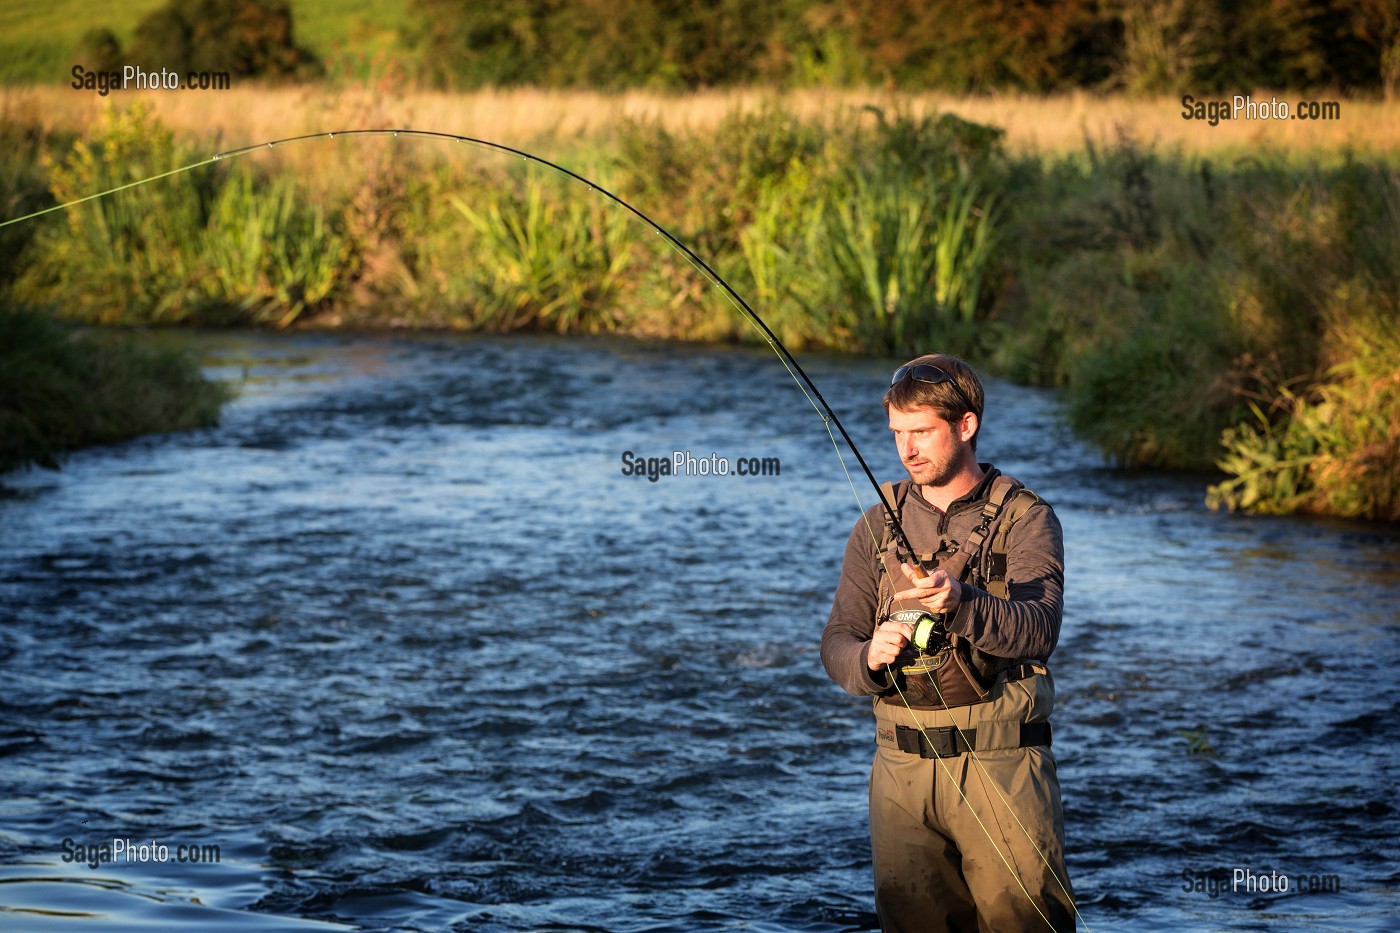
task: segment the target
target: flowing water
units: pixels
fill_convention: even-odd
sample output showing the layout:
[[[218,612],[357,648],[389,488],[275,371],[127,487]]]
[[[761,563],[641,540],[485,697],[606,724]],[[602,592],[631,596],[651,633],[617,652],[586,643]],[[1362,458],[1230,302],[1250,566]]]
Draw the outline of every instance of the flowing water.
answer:
[[[80,453],[59,473],[10,474],[0,506],[0,930],[873,930],[864,795],[874,737],[867,702],[844,695],[823,674],[816,648],[857,504],[820,420],[771,354],[563,339],[207,336],[192,338],[215,374],[242,386],[219,428]],[[1069,866],[1089,930],[1391,930],[1400,911],[1395,774],[1400,763],[1400,691],[1395,682],[1400,536],[1385,527],[1301,519],[1246,519],[1204,511],[1201,480],[1115,473],[1064,433],[1051,394],[993,382],[980,452],[1054,503],[1066,530],[1068,579],[1055,740],[1067,813]],[[889,361],[809,358],[810,371],[884,479],[901,474],[877,404]],[[667,459],[677,450],[697,458],[779,458],[778,476],[624,476],[623,453]]]

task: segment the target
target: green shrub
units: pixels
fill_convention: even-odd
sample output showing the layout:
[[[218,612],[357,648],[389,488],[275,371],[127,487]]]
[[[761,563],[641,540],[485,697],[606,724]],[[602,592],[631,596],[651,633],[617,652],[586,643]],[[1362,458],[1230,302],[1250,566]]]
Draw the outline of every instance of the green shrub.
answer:
[[[34,240],[31,265],[21,283],[20,295],[37,302],[62,305],[73,318],[105,323],[129,323],[178,320],[184,317],[193,270],[188,261],[190,246],[204,228],[223,173],[207,171],[183,173],[69,209],[60,219],[48,218]],[[63,159],[44,159],[53,198],[62,204],[157,175],[196,160],[192,150],[181,145],[140,106],[127,111],[108,110],[95,128],[90,141],[78,140]]]
[[[1228,423],[1239,402],[1219,379],[1233,358],[1224,338],[1209,322],[1184,316],[1158,327],[1146,328],[1118,342],[1103,344],[1075,361],[1066,407],[1070,426],[1121,464],[1167,469],[1194,470],[1207,469],[1217,455],[1221,423]]]
[[[1270,152],[1224,164],[1143,150],[1127,140],[1105,151],[1089,149],[1086,158],[1012,170],[1007,205],[1017,287],[1007,290],[992,319],[1000,335],[993,368],[1017,377],[1064,387],[1072,424],[1122,464],[1210,471],[1220,458],[1221,431],[1251,419],[1250,398],[1270,412],[1270,436],[1279,436],[1292,404],[1278,386],[1321,386],[1328,368],[1346,358],[1326,351],[1333,333],[1343,332],[1357,316],[1394,305],[1400,292],[1400,275],[1392,258],[1400,251],[1400,187],[1395,170],[1346,158],[1328,166],[1296,164]]]
[[[217,424],[221,404],[230,396],[225,386],[204,380],[196,365],[179,352],[138,337],[109,332],[75,331],[37,312],[0,307],[0,473],[32,463],[55,469],[66,452],[88,445],[114,442],[146,433],[184,430]]]
[[[48,206],[50,198],[40,161],[45,148],[54,142],[35,124],[15,117],[8,107],[0,115],[0,219],[21,217]],[[21,257],[35,233],[37,224],[23,223],[0,228],[0,289],[8,287],[23,267]]]
[[[757,202],[794,169],[828,161],[827,148],[835,144],[834,134],[814,122],[801,120],[774,107],[751,113],[736,111],[726,116],[715,129],[706,132],[674,133],[652,122],[624,121],[607,141],[616,155],[619,194],[643,209],[705,257],[721,257],[738,249],[743,231],[761,209]]]
[[[1252,407],[1256,423],[1227,427],[1221,441],[1227,451],[1218,464],[1231,478],[1210,488],[1206,502],[1213,508],[1270,513],[1306,512],[1400,522],[1400,315],[1393,307],[1383,312],[1360,310],[1332,335],[1338,353],[1346,359],[1326,372],[1327,380],[1302,393],[1278,386],[1272,418],[1256,403]],[[1384,296],[1369,295],[1369,309],[1384,303]]]

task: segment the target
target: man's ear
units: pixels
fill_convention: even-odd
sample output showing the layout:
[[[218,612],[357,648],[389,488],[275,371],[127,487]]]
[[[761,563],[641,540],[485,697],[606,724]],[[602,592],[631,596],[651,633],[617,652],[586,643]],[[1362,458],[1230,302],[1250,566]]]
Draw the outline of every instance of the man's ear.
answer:
[[[958,424],[958,435],[961,441],[968,442],[975,436],[980,425],[980,420],[975,412],[968,411],[964,413]]]

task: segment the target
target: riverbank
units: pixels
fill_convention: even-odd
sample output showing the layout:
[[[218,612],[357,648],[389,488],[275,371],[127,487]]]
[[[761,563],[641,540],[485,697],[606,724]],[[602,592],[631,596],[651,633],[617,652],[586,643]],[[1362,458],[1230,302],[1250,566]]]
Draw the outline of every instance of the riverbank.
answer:
[[[734,286],[793,348],[903,356],[935,345],[968,356],[990,372],[1063,389],[1074,426],[1120,464],[1227,473],[1210,498],[1215,506],[1400,520],[1400,405],[1392,376],[1400,366],[1399,178],[1383,121],[1361,123],[1349,102],[1337,127],[1197,125],[1159,102],[1149,110],[1157,124],[1217,134],[1215,146],[1150,143],[1130,130],[1106,131],[1114,101],[1066,137],[1064,107],[1093,112],[1092,100],[1042,104],[1060,125],[1055,145],[1027,132],[1031,119],[1006,120],[1008,131],[948,115],[921,97],[882,97],[874,108],[848,95],[720,96],[649,109],[657,95],[570,95],[518,94],[459,97],[459,109],[503,114],[477,131],[567,166],[651,213]],[[740,341],[757,338],[698,270],[625,212],[579,184],[535,165],[442,142],[383,137],[308,141],[213,164],[0,233],[18,274],[8,287],[17,298],[97,323],[444,328],[479,331],[611,332],[661,339]],[[70,200],[209,158],[212,126],[220,148],[306,131],[313,111],[338,121],[315,127],[411,125],[471,132],[436,95],[401,100],[342,94],[311,107],[274,95],[237,113],[222,95],[205,95],[199,120],[177,96],[87,119],[84,100],[9,123],[8,203],[29,207]],[[12,95],[6,107],[23,118],[26,98]]]
[[[0,306],[0,474],[31,464],[56,468],[65,454],[82,447],[115,442],[150,433],[165,433],[217,424],[220,407],[231,395],[224,386],[203,379],[198,366],[185,355],[145,337],[86,329],[79,331],[42,314]]]

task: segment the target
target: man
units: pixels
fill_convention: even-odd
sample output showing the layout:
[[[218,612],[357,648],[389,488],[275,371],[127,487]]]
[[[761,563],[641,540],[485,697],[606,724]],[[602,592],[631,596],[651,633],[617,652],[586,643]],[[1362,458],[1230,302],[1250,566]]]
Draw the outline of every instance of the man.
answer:
[[[1061,528],[1050,506],[974,455],[985,395],[976,373],[962,359],[931,353],[898,368],[883,401],[908,481],[884,489],[908,540],[902,540],[877,504],[858,521],[847,543],[840,581],[822,640],[822,660],[831,678],[851,694],[874,696],[877,748],[870,781],[870,818],[877,912],[885,932],[1074,930],[1074,907],[1063,860],[1063,816],[1048,723],[1053,704],[1053,684],[1046,663],[1057,641],[1062,618],[1063,556]]]

